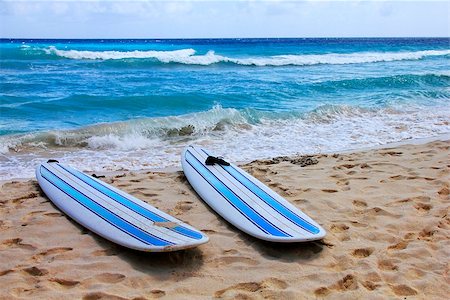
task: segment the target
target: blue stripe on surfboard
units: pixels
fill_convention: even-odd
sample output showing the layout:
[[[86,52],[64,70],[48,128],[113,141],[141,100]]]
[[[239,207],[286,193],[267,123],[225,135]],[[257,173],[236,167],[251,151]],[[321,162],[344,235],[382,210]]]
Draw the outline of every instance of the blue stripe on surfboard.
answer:
[[[116,228],[148,245],[161,246],[166,246],[173,245],[173,243],[157,237],[139,229],[119,217],[91,199],[46,168],[41,166],[40,170],[42,177],[54,186],[73,199],[92,212]]]
[[[104,185],[96,181],[89,176],[77,170],[58,164],[59,168],[60,167],[82,181],[103,194],[128,208],[129,209],[148,219],[153,222],[170,222],[167,219],[153,212],[152,212],[136,203],[123,196]],[[203,235],[188,228],[181,226],[177,226],[172,228],[166,228],[182,235],[198,240],[203,238]]]
[[[233,166],[229,166],[219,165],[244,186],[276,211],[293,223],[307,231],[314,234],[318,234],[321,230],[296,214],[279,202],[237,170]],[[209,154],[203,149],[201,149],[205,154],[209,156]]]
[[[251,181],[237,170],[231,166],[222,166],[226,171],[253,193],[279,213],[293,223],[307,231],[317,235],[320,231],[319,228],[311,224],[296,214],[279,202],[272,197]]]
[[[262,216],[238,196],[198,160],[190,151],[186,151],[186,161],[217,191],[234,207],[245,217],[264,232],[275,236],[288,237],[292,236],[277,227]]]
[[[203,174],[198,170],[186,159],[186,161],[202,178],[209,184],[220,194],[238,211],[246,218],[257,227],[265,233],[267,234],[267,231],[263,229],[265,228],[260,227],[257,223],[242,212],[240,211],[238,207],[237,207],[229,200],[224,196],[222,194],[218,189],[218,188],[211,184]]]

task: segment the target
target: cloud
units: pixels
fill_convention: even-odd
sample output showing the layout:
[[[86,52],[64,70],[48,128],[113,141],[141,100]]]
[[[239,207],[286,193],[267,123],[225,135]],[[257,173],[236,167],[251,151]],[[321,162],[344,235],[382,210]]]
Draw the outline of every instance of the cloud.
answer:
[[[450,36],[448,2],[438,1],[371,1],[365,0],[346,2],[336,0],[332,1],[264,1],[260,0],[246,1],[200,1],[196,0],[160,1],[145,0],[124,1],[120,0],[100,1],[74,1],[70,0],[52,1],[42,1],[0,0],[1,27],[0,25],[0,37],[97,38],[138,38],[239,37],[319,37],[342,36]]]

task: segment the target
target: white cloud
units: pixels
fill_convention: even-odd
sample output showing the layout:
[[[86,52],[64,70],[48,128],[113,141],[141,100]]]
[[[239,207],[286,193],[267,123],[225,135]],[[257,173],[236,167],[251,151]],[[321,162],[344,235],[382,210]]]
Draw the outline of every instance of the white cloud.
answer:
[[[199,1],[195,0],[161,1],[142,0],[128,1],[75,1],[71,0],[51,1],[13,1],[5,0],[0,3],[0,37],[7,37],[125,38],[226,37],[291,37],[362,36],[450,36],[448,2],[436,1],[423,2],[407,1],[368,1],[363,0],[350,2],[334,1],[264,1],[260,0],[246,1]]]

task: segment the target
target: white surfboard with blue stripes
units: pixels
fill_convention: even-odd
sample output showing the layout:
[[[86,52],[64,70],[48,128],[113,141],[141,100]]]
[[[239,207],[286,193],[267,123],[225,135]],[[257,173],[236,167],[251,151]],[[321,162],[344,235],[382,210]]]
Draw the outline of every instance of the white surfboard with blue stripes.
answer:
[[[292,204],[246,172],[233,164],[227,165],[219,163],[207,165],[206,160],[211,154],[204,149],[194,146],[189,146],[182,153],[182,166],[187,179],[202,199],[226,220],[241,230],[259,239],[276,242],[301,242],[322,239],[326,234],[325,230],[318,224]]]
[[[54,161],[38,165],[36,172],[36,177],[42,189],[54,204],[65,213],[80,224],[101,236],[113,242],[135,250],[154,252],[165,252],[179,250],[198,246],[208,241],[208,237],[203,233],[173,217],[138,199],[97,179],[83,173],[69,166]]]

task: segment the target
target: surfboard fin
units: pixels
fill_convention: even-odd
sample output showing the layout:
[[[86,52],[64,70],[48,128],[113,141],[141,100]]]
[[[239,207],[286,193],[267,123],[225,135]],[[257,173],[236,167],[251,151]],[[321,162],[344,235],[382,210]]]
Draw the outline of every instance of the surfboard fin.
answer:
[[[60,162],[54,159],[50,159],[46,162],[49,163],[58,163]]]
[[[208,156],[205,162],[206,165],[212,165],[216,164],[228,166],[231,164],[222,159],[218,157],[210,156]]]

